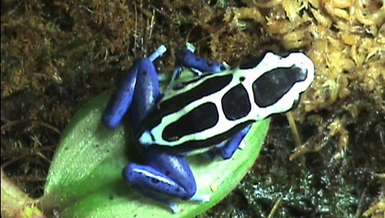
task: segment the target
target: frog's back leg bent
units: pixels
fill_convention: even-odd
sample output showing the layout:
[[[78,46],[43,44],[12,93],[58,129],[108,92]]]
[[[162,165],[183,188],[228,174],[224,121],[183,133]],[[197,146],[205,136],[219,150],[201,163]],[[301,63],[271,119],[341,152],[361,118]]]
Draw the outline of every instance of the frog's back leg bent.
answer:
[[[133,188],[145,196],[168,204],[174,212],[178,211],[177,205],[169,203],[169,199],[174,198],[189,200],[207,201],[211,198],[207,195],[195,195],[196,189],[196,184],[191,170],[187,162],[183,156],[178,156],[151,150],[151,148],[143,148],[148,162],[145,166],[133,163],[128,165],[124,171],[124,177]],[[128,110],[129,120],[135,135],[143,121],[156,105],[159,100],[162,96],[160,90],[157,71],[152,61],[162,54],[158,51],[148,58],[143,58],[136,60],[122,84],[111,99],[103,115],[103,121],[106,126],[110,128],[116,128],[120,123],[124,116]]]
[[[132,105],[135,94],[141,93],[137,90],[139,86],[146,89],[142,90],[147,94],[146,98],[139,99],[139,101],[148,101],[146,102],[141,102],[141,105],[154,105],[155,101],[159,100],[160,96],[157,73],[155,66],[152,62],[159,57],[166,51],[166,47],[162,45],[148,58],[143,58],[137,59],[133,65],[130,69],[126,77],[110,99],[110,100],[103,114],[102,120],[105,125],[109,128],[113,129],[118,127],[126,113]],[[139,118],[135,117],[136,123],[140,123],[143,117]]]
[[[172,155],[168,154],[148,151],[146,153],[146,157],[148,161],[148,165],[142,165],[133,163],[127,166],[124,171],[124,176],[128,183],[132,185],[134,189],[143,195],[150,198],[167,204],[173,211],[175,213],[179,212],[178,206],[170,202],[171,199],[176,198],[187,200],[209,201],[211,197],[203,195],[197,197],[199,198],[195,200],[196,187],[196,183],[191,170],[187,162],[183,156]]]

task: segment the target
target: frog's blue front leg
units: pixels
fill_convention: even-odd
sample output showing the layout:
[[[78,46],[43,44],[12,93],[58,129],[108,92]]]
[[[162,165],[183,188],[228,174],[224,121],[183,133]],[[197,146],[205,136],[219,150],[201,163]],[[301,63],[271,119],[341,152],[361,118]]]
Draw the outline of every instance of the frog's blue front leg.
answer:
[[[213,159],[218,155],[219,155],[225,160],[230,159],[238,148],[241,148],[241,144],[243,140],[251,128],[251,124],[242,130],[238,133],[228,140],[216,145],[215,148],[204,153],[207,157]]]
[[[249,131],[251,127],[251,125],[249,125],[227,141],[223,147],[219,148],[221,157],[226,160],[231,158],[236,150],[238,149],[242,141]]]
[[[226,66],[218,62],[205,59],[197,56],[191,51],[187,49],[181,49],[177,54],[177,58],[176,62],[178,66],[195,69],[201,72],[206,72],[217,73],[226,70],[227,68]]]
[[[205,59],[195,55],[191,50],[187,49],[181,49],[176,55],[176,68],[173,73],[173,76],[171,80],[171,83],[173,83],[179,79],[181,73],[184,68],[188,68],[190,69],[199,75],[203,73],[218,73],[227,69],[227,67],[221,63]]]

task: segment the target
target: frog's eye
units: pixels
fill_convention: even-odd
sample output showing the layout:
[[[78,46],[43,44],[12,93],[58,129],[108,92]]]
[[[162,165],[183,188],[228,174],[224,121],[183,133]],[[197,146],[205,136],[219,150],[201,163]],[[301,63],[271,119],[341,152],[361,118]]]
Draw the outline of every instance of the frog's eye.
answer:
[[[278,68],[274,69],[269,72],[267,72],[255,81],[252,85],[254,96],[254,100],[256,104],[260,107],[266,107],[271,105],[278,101],[281,97],[285,95],[293,86],[295,84],[301,81],[305,81],[307,77],[307,71],[304,72],[302,69],[295,66],[287,68]]]

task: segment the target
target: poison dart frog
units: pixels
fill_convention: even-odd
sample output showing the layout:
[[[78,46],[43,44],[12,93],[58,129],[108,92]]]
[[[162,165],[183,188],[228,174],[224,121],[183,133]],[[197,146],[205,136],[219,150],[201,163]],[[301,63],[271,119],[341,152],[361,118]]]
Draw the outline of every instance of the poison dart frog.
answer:
[[[268,51],[259,62],[247,67],[232,67],[196,56],[191,49],[184,49],[177,53],[176,69],[173,74],[170,84],[162,93],[159,84],[159,77],[154,62],[158,58],[166,51],[166,46],[161,46],[150,57],[137,59],[129,71],[127,76],[112,96],[103,114],[102,121],[109,128],[113,129],[119,126],[123,118],[127,114],[132,130],[135,142],[142,147],[147,161],[145,165],[134,163],[130,163],[123,171],[123,177],[135,190],[144,196],[167,204],[175,213],[179,211],[178,206],[170,201],[177,199],[205,202],[210,201],[210,194],[196,194],[197,186],[192,172],[185,156],[214,150],[225,160],[231,158],[241,143],[253,123],[264,119],[274,114],[284,113],[295,108],[303,92],[308,89],[315,77],[315,68],[313,63],[304,53],[294,52],[284,57]],[[189,80],[180,80],[180,74],[186,69],[195,72],[196,76]]]

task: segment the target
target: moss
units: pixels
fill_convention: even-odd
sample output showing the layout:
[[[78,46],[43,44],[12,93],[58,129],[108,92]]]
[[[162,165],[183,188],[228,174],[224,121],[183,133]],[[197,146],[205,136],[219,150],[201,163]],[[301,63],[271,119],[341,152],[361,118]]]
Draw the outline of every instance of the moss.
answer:
[[[377,202],[380,178],[372,176],[384,171],[385,162],[383,153],[385,125],[383,119],[385,115],[384,97],[385,75],[385,13],[383,1],[301,1],[250,1],[135,1],[47,1],[43,0],[25,1],[9,1],[2,1],[1,32],[2,160],[3,166],[12,179],[34,197],[40,196],[49,163],[62,131],[73,115],[86,102],[104,90],[116,86],[136,58],[149,55],[161,44],[166,44],[170,52],[156,64],[162,72],[172,72],[175,59],[174,52],[188,41],[195,45],[199,55],[235,65],[254,60],[269,50],[285,54],[293,50],[302,50],[310,56],[317,68],[317,78],[310,90],[305,93],[295,115],[302,124],[300,128],[302,136],[306,141],[293,155],[303,162],[288,162],[294,146],[285,122],[278,118],[264,153],[250,174],[231,196],[205,216],[214,216],[226,214],[248,217],[268,214],[276,198],[268,196],[289,196],[281,202],[279,212],[282,218],[285,214],[303,216],[314,213],[326,217],[353,216],[369,209],[369,201]],[[329,190],[339,190],[339,195],[330,197]],[[256,187],[261,187],[265,196],[258,196]],[[324,195],[319,195],[317,191],[321,184]],[[345,209],[338,211],[333,209],[333,204]],[[306,194],[299,189],[305,182]],[[294,187],[293,193],[287,193],[288,187]],[[318,178],[306,182],[308,176]],[[292,172],[297,177],[287,177]]]

